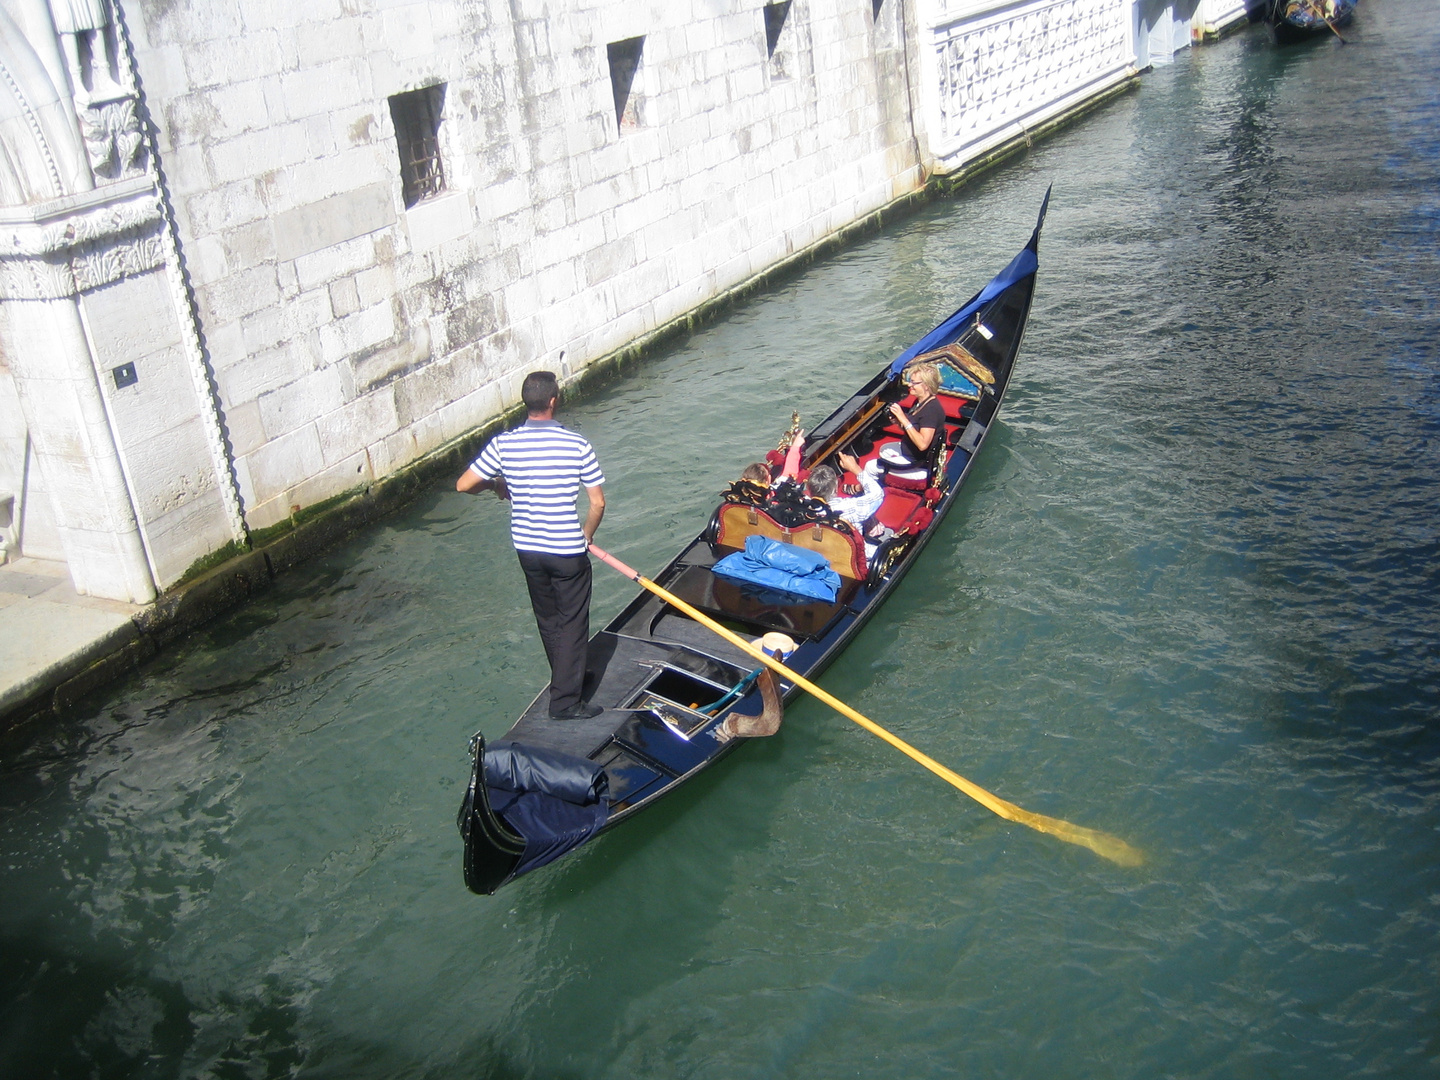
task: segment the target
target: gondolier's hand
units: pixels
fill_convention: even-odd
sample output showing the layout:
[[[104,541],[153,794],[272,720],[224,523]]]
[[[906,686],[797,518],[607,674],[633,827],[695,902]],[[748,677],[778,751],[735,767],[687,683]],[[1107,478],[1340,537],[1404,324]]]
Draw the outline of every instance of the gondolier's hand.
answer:
[[[456,490],[461,493],[476,495],[482,494],[487,491],[494,490],[499,498],[509,501],[509,493],[502,475],[492,479],[481,475],[472,467],[460,476],[456,483]]]

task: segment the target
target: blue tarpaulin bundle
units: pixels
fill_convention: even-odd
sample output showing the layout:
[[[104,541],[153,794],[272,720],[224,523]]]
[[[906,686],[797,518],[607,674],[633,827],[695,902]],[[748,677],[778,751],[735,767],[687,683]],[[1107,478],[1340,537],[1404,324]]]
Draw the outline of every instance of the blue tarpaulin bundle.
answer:
[[[841,579],[823,555],[795,546],[752,534],[746,540],[745,549],[721,559],[712,569],[715,574],[806,597],[833,603],[841,587]]]
[[[484,759],[484,780],[492,810],[525,839],[525,852],[513,873],[519,875],[544,865],[591,837],[608,820],[608,778],[602,767],[594,762],[545,748],[502,742],[486,748]]]

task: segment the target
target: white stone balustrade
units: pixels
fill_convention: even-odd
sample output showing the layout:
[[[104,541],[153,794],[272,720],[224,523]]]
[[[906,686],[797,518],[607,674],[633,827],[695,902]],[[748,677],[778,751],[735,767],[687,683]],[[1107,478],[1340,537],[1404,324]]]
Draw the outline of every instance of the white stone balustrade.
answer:
[[[1035,0],[1031,3],[979,4],[951,2],[938,4],[923,32],[931,152],[941,170],[949,170],[1061,112],[1080,99],[1102,92],[1132,72],[1131,24],[1132,4],[1127,0]]]

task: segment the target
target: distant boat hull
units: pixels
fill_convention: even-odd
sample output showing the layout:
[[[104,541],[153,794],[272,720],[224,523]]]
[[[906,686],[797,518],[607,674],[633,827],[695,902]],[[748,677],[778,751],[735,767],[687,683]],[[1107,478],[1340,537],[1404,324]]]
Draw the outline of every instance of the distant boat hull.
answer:
[[[1356,6],[1355,0],[1274,0],[1268,6],[1263,17],[1273,41],[1279,46],[1312,40],[1318,37],[1334,37],[1338,30],[1350,25],[1353,20]]]

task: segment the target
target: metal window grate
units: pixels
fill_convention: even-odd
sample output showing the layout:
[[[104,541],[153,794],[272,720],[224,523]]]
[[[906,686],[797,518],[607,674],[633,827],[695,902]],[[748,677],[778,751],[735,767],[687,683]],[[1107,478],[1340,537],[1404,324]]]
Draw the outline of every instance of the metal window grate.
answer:
[[[442,115],[445,88],[443,84],[391,96],[388,100],[395,129],[400,158],[404,204],[408,208],[445,190],[444,171],[439,149],[438,133]]]

